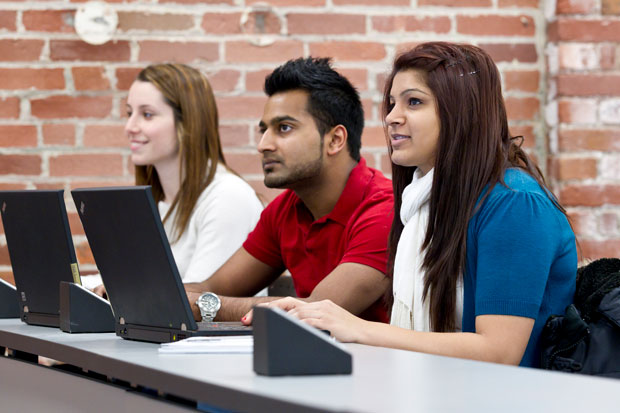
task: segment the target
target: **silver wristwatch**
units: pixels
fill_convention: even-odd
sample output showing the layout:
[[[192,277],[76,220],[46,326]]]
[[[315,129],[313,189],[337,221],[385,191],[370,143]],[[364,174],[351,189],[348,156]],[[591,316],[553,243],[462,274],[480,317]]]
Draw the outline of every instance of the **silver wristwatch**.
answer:
[[[212,322],[221,306],[221,301],[219,297],[214,293],[210,292],[206,292],[199,296],[196,302],[201,314],[203,322]]]

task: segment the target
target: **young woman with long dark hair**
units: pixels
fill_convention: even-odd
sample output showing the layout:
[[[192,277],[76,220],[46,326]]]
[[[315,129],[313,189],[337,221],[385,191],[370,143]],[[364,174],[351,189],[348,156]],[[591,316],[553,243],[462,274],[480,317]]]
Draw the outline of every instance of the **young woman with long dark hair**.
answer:
[[[565,212],[547,186],[541,172],[520,147],[520,140],[510,136],[498,69],[486,52],[475,46],[435,42],[419,45],[397,57],[385,87],[383,110],[392,165],[395,211],[389,242],[389,263],[393,277],[391,325],[366,321],[356,317],[330,302],[303,303],[290,298],[273,303],[312,325],[329,331],[340,340],[450,356],[536,367],[539,358],[538,337],[549,315],[562,312],[573,299],[577,264],[576,241]]]

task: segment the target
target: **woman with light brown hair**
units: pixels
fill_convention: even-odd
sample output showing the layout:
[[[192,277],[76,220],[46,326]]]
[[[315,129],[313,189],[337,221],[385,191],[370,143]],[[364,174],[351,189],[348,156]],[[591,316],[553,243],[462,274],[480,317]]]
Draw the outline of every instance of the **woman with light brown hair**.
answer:
[[[185,64],[152,64],[141,71],[129,90],[126,104],[127,118],[125,129],[131,147],[131,159],[135,166],[135,180],[137,185],[150,185],[162,219],[183,282],[200,282],[210,277],[241,245],[258,220],[263,207],[252,188],[226,165],[219,134],[218,114],[214,96],[207,78],[197,70]]]
[[[487,53],[476,46],[439,42],[421,44],[397,57],[385,86],[383,109],[389,153],[391,158],[395,208],[389,243],[389,264],[393,287],[389,296],[392,309],[390,325],[366,321],[356,317],[329,301],[306,303],[289,298],[269,303],[284,309],[317,328],[328,330],[339,340],[450,356],[526,366],[537,366],[540,359],[539,336],[550,314],[561,314],[574,297],[577,258],[575,237],[564,210],[547,187],[541,172],[520,147],[520,140],[510,136],[498,69]]]

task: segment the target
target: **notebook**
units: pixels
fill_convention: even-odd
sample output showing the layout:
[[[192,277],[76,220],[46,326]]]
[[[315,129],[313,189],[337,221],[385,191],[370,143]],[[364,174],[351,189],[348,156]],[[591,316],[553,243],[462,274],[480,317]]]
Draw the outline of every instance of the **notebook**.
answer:
[[[0,207],[6,239],[18,296],[21,320],[29,324],[59,327],[59,287],[60,281],[74,282],[80,285],[80,275],[63,197],[63,190],[20,190],[18,191],[0,191]]]
[[[192,336],[229,335],[252,335],[252,328],[237,322],[196,323],[193,316],[161,219],[149,185],[128,187],[75,189],[71,192],[114,313],[116,322],[116,334],[126,339],[163,343],[177,341]]]

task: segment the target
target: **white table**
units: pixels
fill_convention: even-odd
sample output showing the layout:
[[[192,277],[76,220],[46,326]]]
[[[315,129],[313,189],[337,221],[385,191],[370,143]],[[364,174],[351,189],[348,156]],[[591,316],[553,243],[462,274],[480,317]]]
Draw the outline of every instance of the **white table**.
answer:
[[[158,345],[124,340],[112,334],[69,334],[53,328],[29,326],[16,319],[0,320],[0,346],[51,358],[139,386],[143,386],[185,399],[205,402],[211,405],[237,411],[329,411],[374,412],[458,411],[463,412],[509,411],[520,412],[618,412],[620,408],[620,380],[608,379],[514,367],[359,345],[347,345],[353,356],[353,375],[289,377],[267,377],[256,375],[252,368],[252,354],[237,354],[161,355],[157,353]],[[52,370],[20,361],[4,358],[0,371],[2,402],[15,395],[6,393],[5,382],[13,377],[4,366],[10,362],[11,369],[26,365],[30,371],[19,373],[26,377],[38,370]],[[57,386],[65,377],[80,381],[91,380],[54,370],[53,381]],[[97,388],[102,392],[119,389],[104,382],[96,382]],[[142,397],[146,403],[161,403],[161,410],[178,407]],[[44,379],[39,386],[47,386]],[[150,410],[145,404],[144,411]]]

